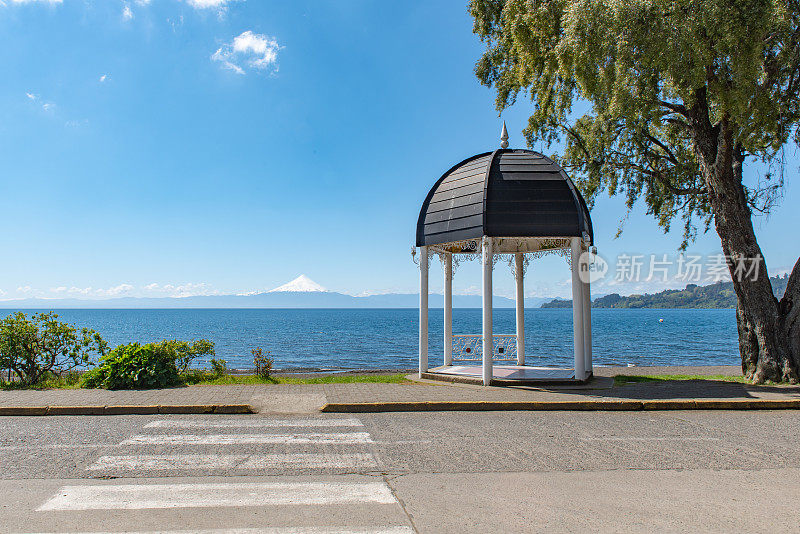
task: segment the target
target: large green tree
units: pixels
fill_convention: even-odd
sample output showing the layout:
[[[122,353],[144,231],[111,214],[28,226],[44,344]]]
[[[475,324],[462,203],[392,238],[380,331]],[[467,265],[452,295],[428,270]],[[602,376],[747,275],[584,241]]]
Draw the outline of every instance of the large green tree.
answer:
[[[752,223],[753,214],[770,212],[783,186],[784,146],[800,143],[798,124],[800,116],[800,0],[470,0],[475,31],[488,45],[475,70],[482,83],[496,89],[499,112],[514,103],[519,95],[530,97],[533,111],[524,133],[530,146],[563,142],[564,150],[558,161],[568,168],[591,204],[599,193],[624,196],[629,210],[641,198],[666,232],[675,218],[682,220],[685,246],[702,230],[715,226],[728,260],[738,301],[737,315],[743,371],[752,381],[797,381],[800,374],[800,259],[795,265],[782,300],[775,299]],[[763,171],[759,180],[743,181],[744,165],[755,164]],[[784,228],[787,247],[799,248],[798,228]]]

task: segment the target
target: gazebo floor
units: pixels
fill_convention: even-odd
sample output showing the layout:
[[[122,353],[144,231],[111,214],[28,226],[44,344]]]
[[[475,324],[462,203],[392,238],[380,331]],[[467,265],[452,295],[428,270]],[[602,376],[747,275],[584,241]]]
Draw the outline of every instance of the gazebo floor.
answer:
[[[576,380],[574,369],[570,368],[562,368],[508,365],[493,365],[493,372],[492,385],[555,384],[569,384],[584,383],[585,381]],[[482,365],[452,365],[434,368],[423,374],[421,378],[453,382],[482,384]]]

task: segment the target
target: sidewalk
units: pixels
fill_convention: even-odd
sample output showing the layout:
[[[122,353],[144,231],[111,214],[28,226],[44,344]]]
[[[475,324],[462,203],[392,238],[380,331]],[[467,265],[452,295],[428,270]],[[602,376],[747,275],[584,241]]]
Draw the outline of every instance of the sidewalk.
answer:
[[[491,387],[416,380],[408,384],[355,383],[347,384],[210,386],[195,386],[157,390],[135,391],[79,390],[0,391],[0,415],[39,415],[209,413],[290,413],[470,410],[631,410],[656,409],[800,409],[800,386],[758,386],[711,380],[696,380],[630,383],[614,387],[613,374],[706,374],[735,374],[737,368],[694,368],[597,368],[591,383],[581,386],[525,387]]]

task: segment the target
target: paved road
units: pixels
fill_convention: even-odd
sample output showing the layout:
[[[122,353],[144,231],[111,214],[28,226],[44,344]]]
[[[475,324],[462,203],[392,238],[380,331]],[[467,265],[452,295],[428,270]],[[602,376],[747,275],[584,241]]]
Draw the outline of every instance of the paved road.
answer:
[[[748,412],[625,412],[402,413],[313,416],[156,416],[0,418],[0,531],[5,532],[228,532],[389,532],[672,531],[798,531],[797,504],[800,493],[800,413],[792,411]]]

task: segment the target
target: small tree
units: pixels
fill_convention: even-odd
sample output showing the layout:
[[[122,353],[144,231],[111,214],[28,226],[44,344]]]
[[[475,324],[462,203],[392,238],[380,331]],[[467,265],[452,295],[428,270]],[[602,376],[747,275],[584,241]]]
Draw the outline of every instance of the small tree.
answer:
[[[272,367],[274,363],[274,359],[271,357],[269,352],[265,355],[261,347],[251,350],[256,374],[264,379],[269,379],[271,375]]]
[[[215,348],[214,343],[209,340],[201,339],[190,343],[186,341],[174,340],[165,340],[158,343],[163,350],[175,354],[175,361],[177,368],[180,373],[185,373],[188,369],[192,361],[201,356],[215,356]]]
[[[629,210],[640,198],[666,232],[675,218],[683,220],[684,247],[702,230],[715,226],[726,257],[738,303],[737,312],[743,373],[757,383],[767,380],[796,382],[800,376],[800,259],[795,265],[781,301],[776,300],[753,228],[752,213],[769,213],[783,186],[783,147],[790,142],[800,144],[800,0],[623,0],[470,0],[475,32],[489,45],[475,68],[481,82],[496,89],[498,111],[512,105],[520,93],[529,95],[534,106],[525,132],[529,145],[565,140],[565,150],[559,162],[572,172],[590,205],[601,192],[624,195]],[[773,167],[759,182],[746,184],[742,175],[747,161]],[[739,269],[758,270],[758,276],[741,276]]]
[[[86,328],[78,329],[74,326],[58,320],[58,315],[52,312],[32,315],[30,320],[22,311],[8,316],[0,322],[0,367],[13,369],[23,385],[35,385],[52,373],[59,374],[92,364],[92,354],[105,355],[107,351],[107,344],[97,332]]]

